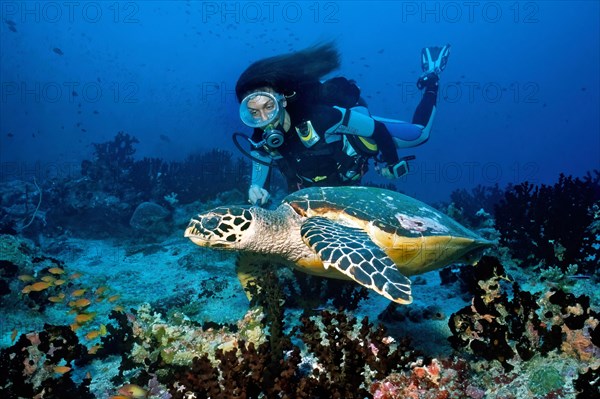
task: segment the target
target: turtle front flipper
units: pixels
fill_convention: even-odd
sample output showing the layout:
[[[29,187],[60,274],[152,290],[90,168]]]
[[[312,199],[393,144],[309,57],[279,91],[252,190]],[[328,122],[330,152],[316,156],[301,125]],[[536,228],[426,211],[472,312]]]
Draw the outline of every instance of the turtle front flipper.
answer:
[[[377,246],[363,230],[342,225],[331,220],[321,217],[311,217],[304,222],[301,228],[301,234],[304,242],[314,250],[322,261],[325,268],[333,267],[356,282],[376,292],[397,303],[407,304],[412,302],[410,280],[399,271],[394,263],[381,248]]]
[[[256,257],[246,254],[242,254],[237,257],[235,264],[235,270],[241,285],[244,290],[249,301],[253,300],[250,287],[252,285],[256,285],[256,277],[260,276],[261,270],[261,266]]]
[[[251,305],[254,306],[253,300],[257,300],[257,295],[272,291],[271,287],[273,283],[272,278],[277,279],[276,273],[277,267],[281,262],[278,258],[262,254],[250,253],[245,253],[241,252],[236,259],[236,273],[239,281]]]

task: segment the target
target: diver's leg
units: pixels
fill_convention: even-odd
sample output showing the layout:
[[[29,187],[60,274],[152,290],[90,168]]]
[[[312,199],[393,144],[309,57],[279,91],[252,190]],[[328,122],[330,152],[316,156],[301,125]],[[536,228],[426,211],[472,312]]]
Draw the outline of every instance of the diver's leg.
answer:
[[[420,102],[416,108],[412,121],[413,125],[417,125],[421,127],[423,137],[420,139],[421,143],[428,139],[432,127],[432,123],[436,112],[436,107],[439,84],[439,77],[434,71],[424,77],[420,78],[417,85],[424,88],[424,92]]]

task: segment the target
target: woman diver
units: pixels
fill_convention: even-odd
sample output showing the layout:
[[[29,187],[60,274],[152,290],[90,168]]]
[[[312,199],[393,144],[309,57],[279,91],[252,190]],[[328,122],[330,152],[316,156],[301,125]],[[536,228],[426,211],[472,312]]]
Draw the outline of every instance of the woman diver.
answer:
[[[236,85],[236,95],[240,104],[240,116],[243,123],[255,129],[251,137],[252,176],[248,195],[250,204],[264,205],[269,200],[269,193],[265,187],[271,165],[277,166],[285,177],[290,191],[315,185],[324,186],[357,185],[367,170],[369,157],[386,165],[377,169],[381,175],[388,178],[396,178],[408,172],[408,160],[415,157],[398,158],[397,149],[417,146],[428,140],[435,112],[439,77],[447,62],[450,46],[423,48],[422,53],[422,68],[424,72],[416,84],[424,92],[411,123],[371,116],[360,96],[360,91],[354,82],[341,77],[321,81],[322,77],[340,67],[340,56],[333,43],[326,43],[289,54],[280,55],[260,60],[250,65],[240,76]]]

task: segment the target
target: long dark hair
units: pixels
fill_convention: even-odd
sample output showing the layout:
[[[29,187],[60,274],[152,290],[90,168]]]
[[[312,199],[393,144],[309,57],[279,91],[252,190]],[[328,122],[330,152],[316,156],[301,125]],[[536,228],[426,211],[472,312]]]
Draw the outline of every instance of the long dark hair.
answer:
[[[263,87],[270,87],[282,94],[291,95],[305,86],[318,83],[320,79],[340,66],[340,56],[334,42],[322,43],[296,52],[274,56],[257,61],[250,65],[240,76],[236,85],[236,95],[239,102],[252,90]]]

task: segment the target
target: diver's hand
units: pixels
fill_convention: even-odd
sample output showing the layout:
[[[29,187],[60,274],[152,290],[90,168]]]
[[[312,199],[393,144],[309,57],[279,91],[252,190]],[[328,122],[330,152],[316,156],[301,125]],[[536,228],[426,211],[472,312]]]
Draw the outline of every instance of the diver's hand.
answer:
[[[263,188],[253,184],[250,187],[248,192],[249,202],[253,205],[259,205],[261,206],[267,203],[270,197],[269,192]]]

